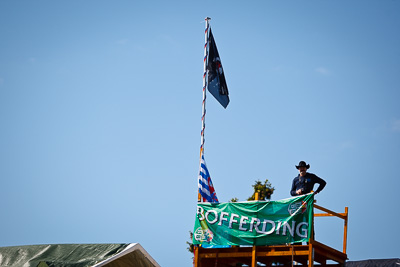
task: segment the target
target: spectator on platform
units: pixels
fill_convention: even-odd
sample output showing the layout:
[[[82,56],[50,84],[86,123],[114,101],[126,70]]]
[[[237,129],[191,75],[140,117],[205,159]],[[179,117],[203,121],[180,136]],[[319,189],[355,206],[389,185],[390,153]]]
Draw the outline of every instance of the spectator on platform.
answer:
[[[298,166],[294,166],[299,170],[299,174],[298,176],[294,178],[292,185],[291,191],[290,192],[292,196],[297,196],[307,194],[313,191],[314,186],[317,182],[319,185],[315,193],[316,194],[323,190],[326,184],[326,182],[321,178],[315,175],[316,174],[308,173],[307,171],[310,167],[311,166],[304,161],[300,161]]]

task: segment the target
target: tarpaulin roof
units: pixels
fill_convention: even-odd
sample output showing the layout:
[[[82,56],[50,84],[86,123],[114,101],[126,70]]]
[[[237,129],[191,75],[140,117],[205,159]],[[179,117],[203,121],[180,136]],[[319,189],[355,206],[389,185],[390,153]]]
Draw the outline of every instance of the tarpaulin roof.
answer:
[[[348,267],[400,267],[400,258],[395,258],[393,259],[372,259],[357,261],[350,261],[346,262],[345,266]]]
[[[158,267],[159,265],[143,248],[139,243],[132,244],[65,244],[43,245],[14,246],[12,247],[0,247],[0,266],[5,267],[90,267],[99,267],[103,266],[108,267],[124,267],[128,266],[147,267]]]

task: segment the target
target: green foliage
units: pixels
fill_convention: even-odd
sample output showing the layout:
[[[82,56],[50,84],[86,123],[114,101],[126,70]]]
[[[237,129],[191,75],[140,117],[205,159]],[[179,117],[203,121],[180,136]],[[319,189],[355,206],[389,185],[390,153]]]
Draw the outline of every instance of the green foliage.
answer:
[[[194,253],[194,246],[192,242],[189,241],[192,241],[193,236],[193,232],[189,231],[190,239],[191,240],[186,242],[188,245],[187,249],[190,253]]]
[[[255,181],[255,184],[253,185],[252,186],[254,190],[254,192],[251,197],[250,197],[246,200],[249,201],[255,200],[255,193],[258,192],[259,194],[259,200],[270,200],[273,193],[275,189],[268,180],[267,178],[263,184],[260,180]]]
[[[229,202],[234,203],[234,202],[238,202],[239,199],[235,197],[236,198],[232,198]]]

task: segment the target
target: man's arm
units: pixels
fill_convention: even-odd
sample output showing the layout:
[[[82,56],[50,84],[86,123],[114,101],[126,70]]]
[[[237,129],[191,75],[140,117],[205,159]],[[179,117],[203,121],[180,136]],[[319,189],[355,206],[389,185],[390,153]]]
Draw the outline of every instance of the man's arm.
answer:
[[[291,191],[290,192],[291,196],[297,196],[295,182],[296,179],[293,179]]]
[[[316,194],[323,190],[326,185],[326,181],[321,178],[320,178],[317,176],[315,176],[315,182],[319,184],[318,188],[315,192]]]

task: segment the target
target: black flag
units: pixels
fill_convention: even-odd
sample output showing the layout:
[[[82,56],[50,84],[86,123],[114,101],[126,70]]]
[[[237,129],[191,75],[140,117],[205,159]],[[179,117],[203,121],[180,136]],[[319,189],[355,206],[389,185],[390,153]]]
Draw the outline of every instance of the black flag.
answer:
[[[207,68],[208,78],[208,90],[217,100],[225,109],[229,103],[229,95],[227,86],[221,62],[215,41],[212,34],[211,30],[210,28],[209,39],[209,51]]]

